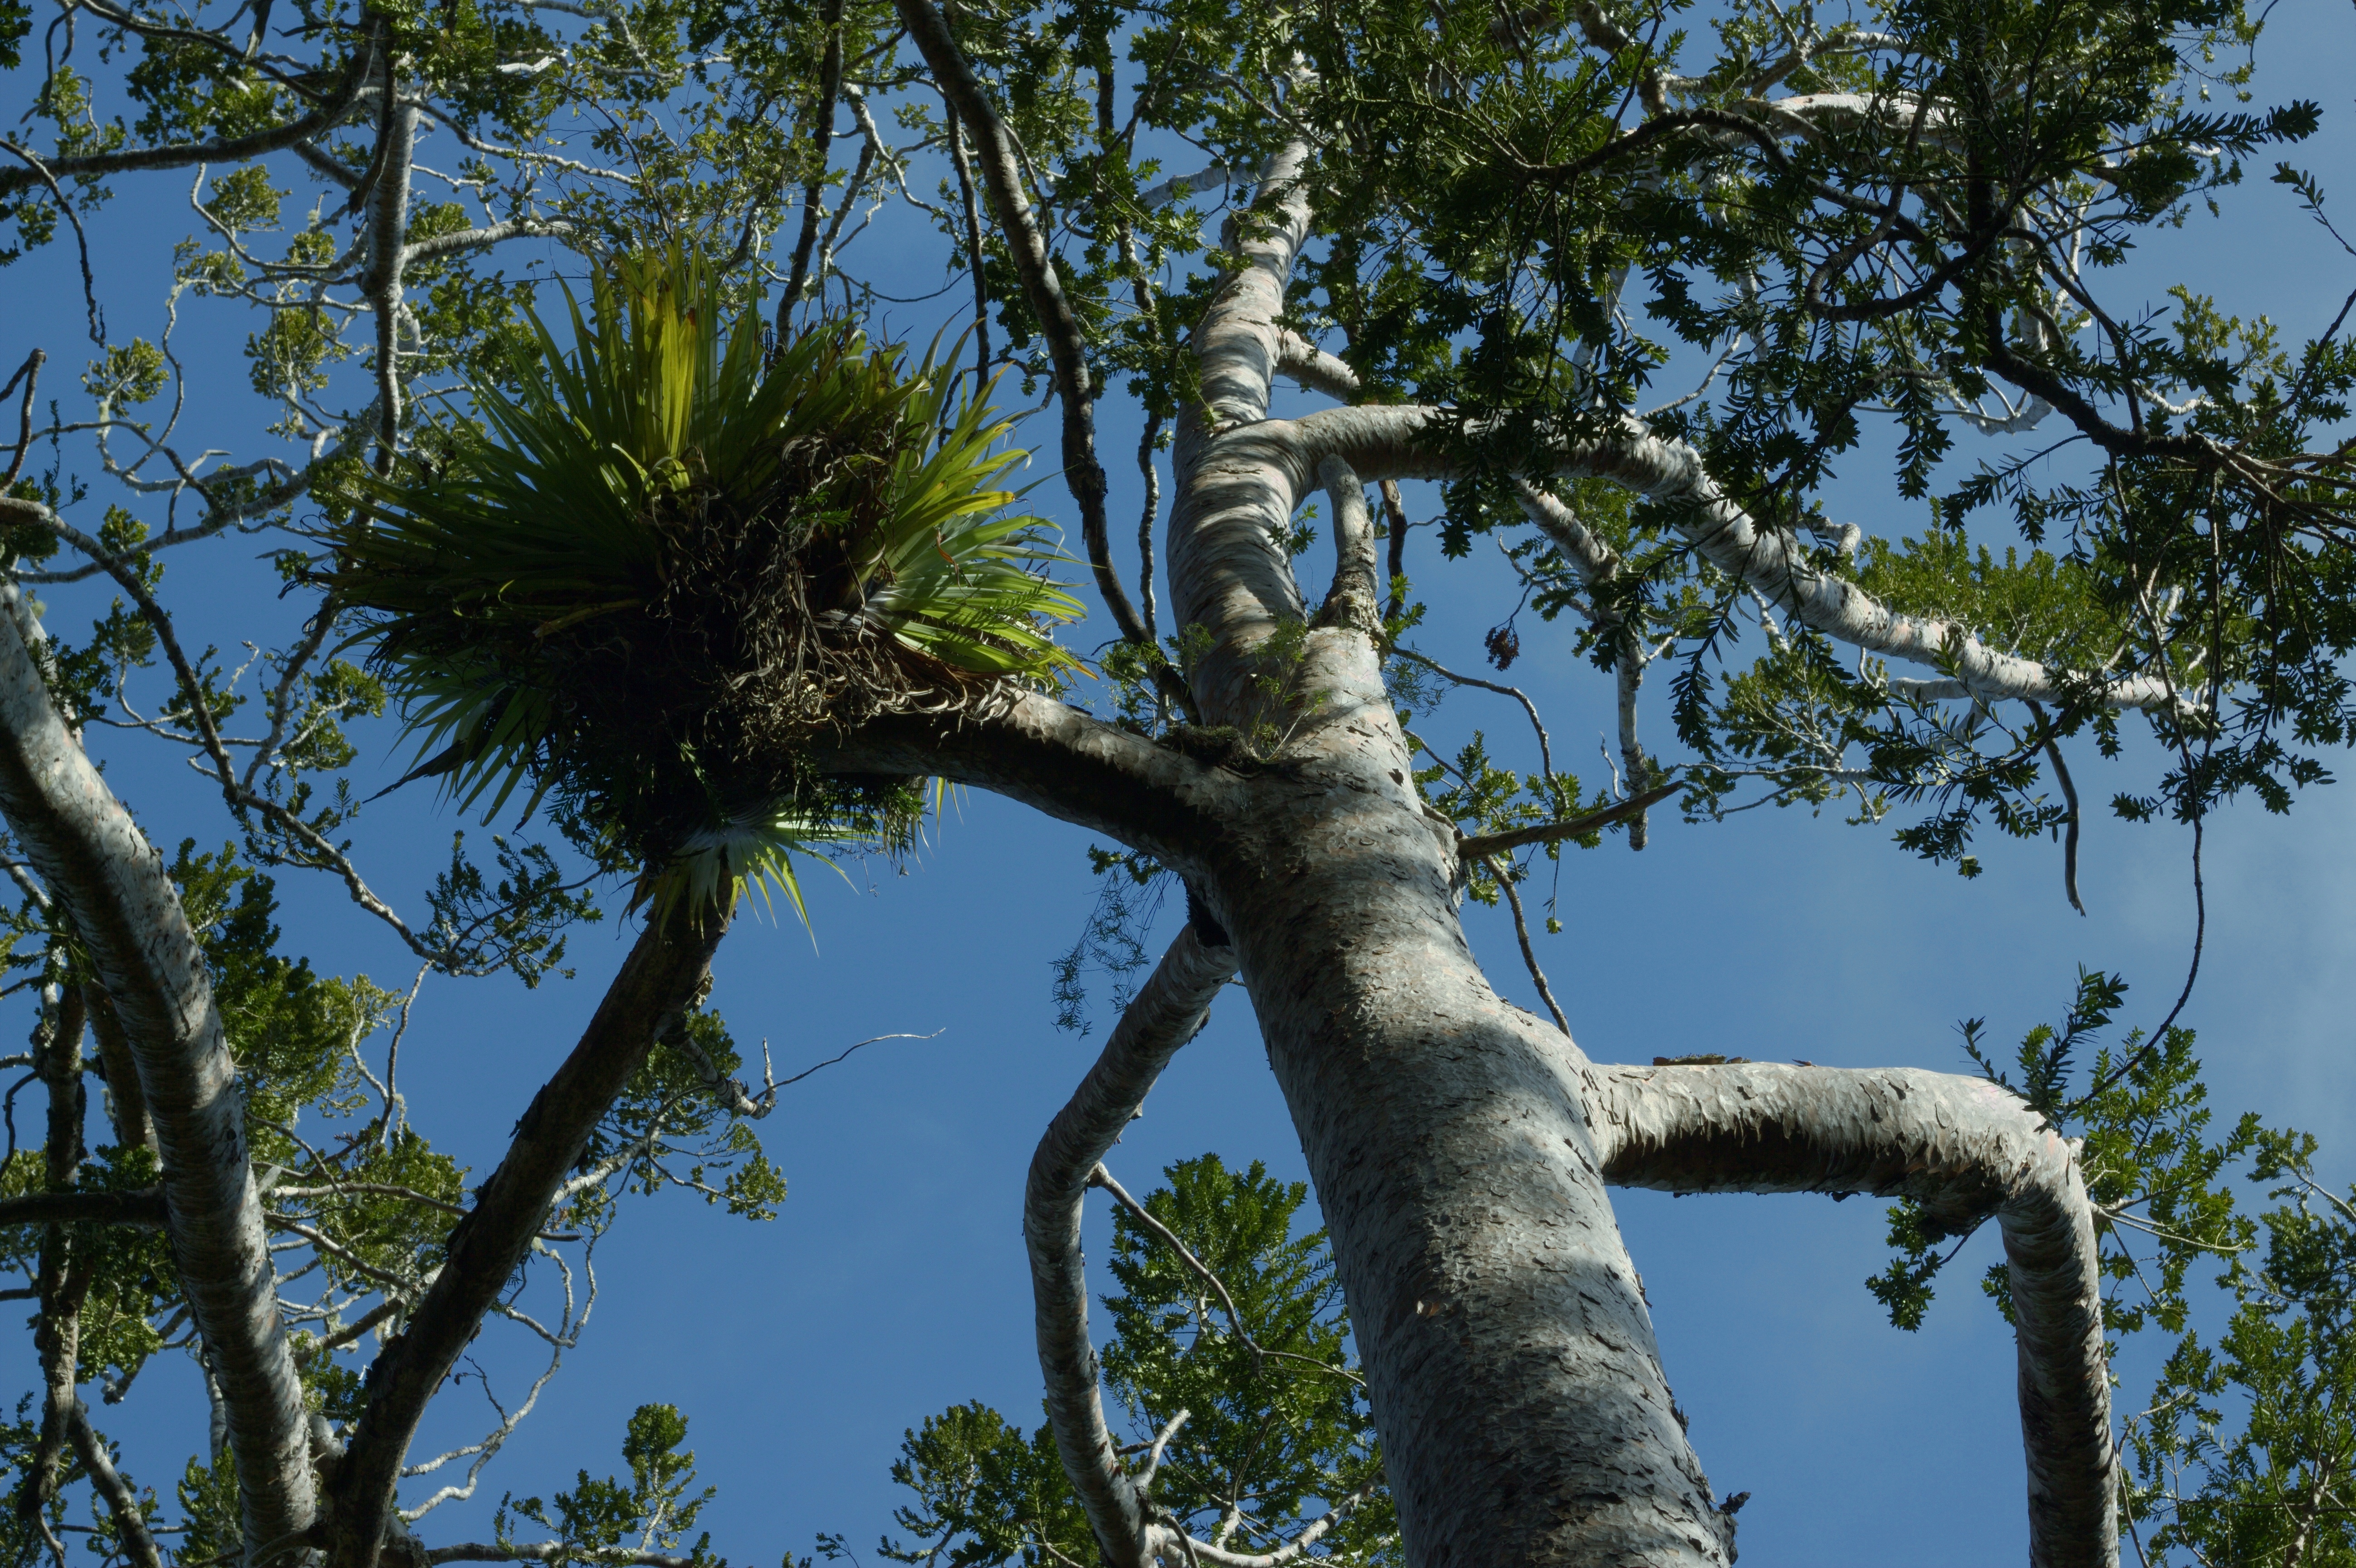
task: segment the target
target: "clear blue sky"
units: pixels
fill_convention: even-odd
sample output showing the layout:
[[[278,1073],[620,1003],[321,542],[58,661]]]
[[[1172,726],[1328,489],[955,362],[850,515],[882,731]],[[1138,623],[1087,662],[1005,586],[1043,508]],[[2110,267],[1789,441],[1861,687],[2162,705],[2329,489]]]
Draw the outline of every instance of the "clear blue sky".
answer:
[[[602,1292],[587,1337],[469,1504],[421,1525],[428,1541],[484,1537],[499,1492],[541,1493],[616,1468],[623,1418],[645,1400],[679,1403],[718,1503],[707,1516],[716,1549],[742,1565],[809,1551],[814,1531],[843,1532],[865,1556],[897,1499],[885,1474],[903,1428],[977,1396],[1028,1424],[1038,1405],[1017,1205],[1032,1144],[1097,1048],[1053,1030],[1048,962],[1073,943],[1095,895],[1081,834],[991,797],[957,801],[920,856],[808,879],[815,932],[744,923],[723,948],[713,1003],[748,1046],[767,1036],[783,1073],[880,1031],[942,1032],[874,1046],[794,1089],[762,1131],[792,1190],[774,1224],[731,1221],[677,1192],[631,1206],[596,1256]],[[2154,1021],[2180,982],[2193,923],[2185,833],[2091,815],[2082,875],[2089,918],[2066,908],[2056,846],[1986,840],[1977,881],[1907,858],[1880,829],[1773,809],[1695,827],[1656,812],[1652,848],[1569,854],[1560,878],[1561,934],[1541,951],[1581,1047],[1600,1061],[1701,1051],[1965,1072],[1953,1024],[1983,1014],[1999,1043],[2062,1010],[2079,965],[2121,970],[2133,981],[2129,1020]],[[1977,1240],[1919,1335],[1890,1330],[1861,1284],[1884,1261],[1882,1206],[1871,1200],[1624,1195],[1619,1210],[1655,1309],[1668,1372],[1715,1488],[1752,1492],[1740,1537],[1747,1564],[1966,1564],[2019,1557],[2026,1541],[2010,1334],[1970,1284],[1997,1252]],[[2211,827],[2209,954],[2191,1007],[2222,1121],[2246,1108],[2320,1136],[2329,1175],[2356,1174],[2351,797],[2340,787],[2310,791],[2287,820],[2242,804]],[[429,984],[403,1054],[403,1088],[429,1136],[485,1172],[533,1089],[572,1043],[626,945],[611,922],[574,938],[581,977],[527,994],[510,979]],[[2303,336],[2338,308],[2356,268],[2262,176],[2226,197],[2226,220],[2158,236],[2131,275],[2152,301],[2180,278]],[[1111,1163],[1132,1189],[1204,1149],[1302,1175],[1292,1131],[1237,990],[1172,1070]],[[181,175],[132,179],[90,229],[113,336],[158,336],[170,245],[193,229]],[[2257,86],[2261,100],[2321,99],[2326,130],[2300,156],[2331,187],[2356,123],[2338,67],[2356,55],[2356,16],[2313,4],[2276,7]],[[300,607],[273,603],[259,539],[223,541],[170,557],[167,588],[195,641],[280,633]],[[1569,630],[1525,618],[1517,679],[1541,702],[1566,765],[1591,774],[1611,721],[1608,684],[1571,654]],[[70,243],[1,273],[0,361],[44,346],[61,395],[86,350]],[[290,944],[325,969],[407,982],[407,954],[324,880],[282,878]],[[1493,551],[1443,565],[1419,533],[1410,565],[1432,613],[1420,645],[1465,668],[1511,596]],[[416,907],[458,821],[416,786],[369,808],[359,846],[367,872],[404,908]],[[199,440],[249,451],[241,312],[201,303],[184,309],[177,346],[211,400],[189,418]],[[176,1357],[151,1367],[135,1399],[153,1426],[112,1423],[136,1477],[165,1490],[204,1432],[195,1370]],[[216,799],[153,749],[112,746],[110,777],[161,841],[230,835]],[[1879,534],[1922,527],[1890,496],[1877,447],[1854,457],[1831,509]],[[1452,697],[1430,731],[1523,744],[1520,717],[1500,699]],[[1467,924],[1501,991],[1536,1006],[1503,918],[1472,907]],[[2089,806],[2153,776],[2147,747],[2109,766],[2073,756]],[[444,1395],[418,1452],[476,1435],[486,1412],[472,1386]],[[491,1328],[479,1349],[503,1396],[521,1392],[533,1363],[520,1335]],[[53,593],[53,623],[70,633],[104,597],[82,589]],[[1136,429],[1117,400],[1106,408],[1108,454],[1132,449]],[[1115,516],[1135,515],[1134,477],[1114,460]],[[2131,1409],[2149,1372],[2129,1355],[2119,1401]],[[393,763],[390,729],[366,737],[370,768]],[[35,1386],[29,1340],[11,1365],[17,1388]],[[1650,694],[1650,734],[1667,737],[1664,694]],[[1034,494],[1052,516],[1066,499],[1053,480]],[[284,172],[304,204],[318,187]]]

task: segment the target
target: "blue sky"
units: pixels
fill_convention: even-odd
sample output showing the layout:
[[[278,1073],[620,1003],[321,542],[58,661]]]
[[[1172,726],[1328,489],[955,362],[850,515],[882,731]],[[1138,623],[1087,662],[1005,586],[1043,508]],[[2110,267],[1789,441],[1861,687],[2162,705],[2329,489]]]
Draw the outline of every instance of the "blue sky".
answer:
[[[885,1473],[904,1427],[971,1397],[1035,1422],[1038,1392],[1018,1217],[1022,1175],[1036,1136],[1096,1051],[1052,1027],[1048,962],[1073,944],[1095,895],[1080,833],[983,795],[955,800],[919,855],[806,879],[815,931],[745,922],[722,949],[713,1003],[748,1047],[766,1036],[782,1074],[887,1030],[939,1035],[877,1044],[793,1089],[762,1132],[792,1191],[773,1224],[733,1221],[677,1192],[631,1205],[596,1256],[602,1292],[587,1337],[468,1504],[420,1526],[429,1541],[484,1538],[499,1492],[540,1493],[616,1468],[623,1418],[646,1400],[679,1403],[717,1503],[705,1519],[717,1550],[742,1565],[807,1552],[819,1530],[868,1551],[898,1500]],[[2154,1021],[2180,984],[2193,926],[2186,833],[2092,815],[2083,851],[2086,919],[2063,903],[2058,847],[1984,840],[1976,881],[1908,858],[1879,829],[1772,808],[1700,827],[1656,812],[1652,847],[1567,854],[1558,886],[1564,933],[1540,951],[1581,1047],[1603,1061],[1697,1052],[1965,1071],[1954,1020],[1983,1015],[2000,1045],[2062,1010],[2080,965],[2122,971],[2134,985],[2126,1020]],[[1958,1564],[2019,1556],[2026,1538],[2010,1335],[1971,1284],[1996,1251],[1976,1240],[1919,1335],[1892,1331],[1861,1284],[1883,1262],[1881,1204],[1802,1198],[1686,1199],[1625,1192],[1619,1211],[1655,1309],[1668,1372],[1717,1489],[1751,1492],[1740,1540],[1748,1564]],[[2356,802],[2336,786],[2309,792],[2286,820],[2243,802],[2210,827],[2208,955],[2185,1021],[2198,1029],[2221,1122],[2247,1108],[2322,1137],[2327,1175],[2353,1176]],[[580,977],[527,993],[509,979],[430,983],[403,1050],[403,1088],[429,1136],[485,1172],[533,1089],[570,1046],[626,944],[612,921],[574,937]],[[2338,308],[2356,268],[2262,177],[2225,197],[2226,220],[2157,236],[2128,278],[2150,300],[2180,279],[2303,336]],[[1132,1190],[1205,1148],[1301,1177],[1297,1144],[1237,989],[1175,1063],[1110,1163]],[[195,226],[173,175],[131,182],[90,228],[114,337],[158,335],[170,246]],[[2261,53],[2260,99],[2320,98],[2326,131],[2300,157],[2325,178],[2350,165],[2351,108],[2336,70],[2356,42],[2345,6],[2281,5]],[[273,601],[260,539],[230,539],[172,556],[166,587],[195,641],[282,635],[300,607]],[[1520,680],[1541,703],[1566,765],[1591,775],[1611,721],[1609,684],[1571,653],[1569,628],[1524,618]],[[70,245],[57,244],[5,274],[0,362],[43,346],[60,395],[86,351]],[[282,878],[289,945],[327,969],[407,984],[407,954],[323,879]],[[1442,564],[1420,533],[1409,566],[1432,613],[1419,645],[1465,668],[1512,594],[1493,550]],[[460,821],[421,785],[369,808],[362,864],[390,898],[414,909]],[[169,1359],[143,1375],[137,1427],[105,1411],[138,1479],[164,1489],[204,1432],[194,1369]],[[250,450],[239,312],[187,308],[176,343],[209,390],[190,421],[198,441]],[[230,835],[216,800],[153,750],[113,745],[108,775],[161,841]],[[1879,534],[1920,529],[1882,481],[1886,449],[1854,454],[1831,509]],[[1517,759],[1525,731],[1509,703],[1470,692],[1451,698],[1427,732],[1451,741],[1478,727]],[[1501,915],[1471,907],[1466,923],[1500,990],[1537,1005]],[[2154,775],[2148,747],[2107,766],[2073,753],[2089,806]],[[419,1447],[471,1439],[485,1412],[472,1386],[444,1395]],[[520,1338],[488,1330],[482,1358],[504,1396],[531,1375]],[[53,623],[70,634],[103,600],[85,588],[51,593]],[[1137,428],[1118,399],[1104,411],[1108,457],[1132,450]],[[1135,516],[1134,472],[1112,460],[1115,517]],[[2131,1351],[2119,1400],[2130,1409],[2150,1370]],[[370,768],[394,763],[390,729],[365,738]],[[1665,693],[1650,693],[1650,734],[1667,735]],[[1060,516],[1064,493],[1051,479],[1035,499]],[[1410,516],[1430,517],[1437,496],[1410,494]],[[34,1386],[29,1340],[11,1375]],[[1322,550],[1302,570],[1322,589]]]

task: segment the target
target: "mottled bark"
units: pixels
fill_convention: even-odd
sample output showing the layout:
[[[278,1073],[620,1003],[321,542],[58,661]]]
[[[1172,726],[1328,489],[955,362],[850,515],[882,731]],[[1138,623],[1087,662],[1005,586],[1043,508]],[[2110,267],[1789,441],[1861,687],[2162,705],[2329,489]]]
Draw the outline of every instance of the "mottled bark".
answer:
[[[388,1341],[369,1371],[369,1403],[352,1431],[337,1469],[329,1546],[334,1568],[373,1568],[392,1522],[401,1466],[424,1410],[521,1262],[590,1134],[669,1024],[693,1001],[706,982],[709,961],[728,923],[712,915],[698,929],[650,921],[602,1000],[579,1043],[525,1110],[500,1166],[477,1191],[474,1206],[448,1235],[445,1263],[402,1332]]]
[[[13,613],[0,615],[0,807],[51,894],[65,905],[123,1029],[161,1156],[172,1253],[189,1308],[220,1384],[235,1461],[249,1560],[266,1566],[293,1555],[314,1519],[315,1495],[302,1396],[278,1313],[262,1210],[247,1152],[236,1074],[198,943],[155,853],[104,784],[51,704]]]
[[[1675,1417],[1648,1316],[1591,1151],[1575,1051],[1555,1029],[1498,998],[1481,974],[1456,920],[1453,849],[1422,814],[1370,643],[1357,633],[1311,633],[1323,724],[1282,758],[1283,781],[1237,828],[1205,890],[1237,950],[1275,1072],[1300,1131],[1348,1300],[1409,1560],[1419,1568],[1544,1563],[1725,1564],[1733,1535]]]
[[[1936,1225],[1959,1234],[1992,1215],[2000,1222],[2012,1285],[2033,1568],[2107,1568],[2116,1561],[2116,1455],[2110,1424],[2095,1229],[2072,1147],[2021,1100],[1987,1080],[1920,1072],[1743,1064],[1709,1066],[1594,1067],[1588,1073],[1597,1155],[1611,1183],[1675,1191],[1860,1192],[1915,1198]]]
[[[1153,1554],[1144,1500],[1119,1454],[1104,1416],[1096,1355],[1087,1328],[1087,1288],[1081,1243],[1081,1222],[1089,1175],[1113,1146],[1173,1055],[1200,1030],[1218,991],[1236,970],[1232,948],[1206,943],[1192,923],[1177,938],[1114,1029],[1098,1060],[1043,1136],[1031,1165],[1025,1191],[1024,1229],[1034,1296],[1034,1327],[1050,1419],[1061,1457],[1108,1563],[1119,1568],[1144,1568]]]

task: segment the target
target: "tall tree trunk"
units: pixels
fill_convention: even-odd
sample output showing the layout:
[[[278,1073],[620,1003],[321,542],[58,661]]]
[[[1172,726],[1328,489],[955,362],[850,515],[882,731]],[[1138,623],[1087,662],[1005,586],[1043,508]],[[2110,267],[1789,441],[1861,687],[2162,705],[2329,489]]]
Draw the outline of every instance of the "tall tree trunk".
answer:
[[[1363,1361],[1410,1565],[1725,1565],[1734,1559],[1733,1519],[1715,1503],[1669,1392],[1644,1296],[1609,1204],[1594,1108],[1633,1104],[1558,1031],[1497,997],[1472,956],[1457,916],[1465,842],[1421,803],[1375,642],[1371,538],[1360,480],[1460,476],[1462,464],[1433,411],[1368,405],[1271,420],[1269,378],[1285,370],[1342,396],[1355,384],[1281,325],[1290,270],[1311,228],[1301,144],[1269,159],[1247,218],[1229,226],[1222,248],[1239,256],[1193,334],[1201,395],[1179,413],[1167,551],[1173,621],[1202,652],[1186,672],[1199,721],[1151,743],[1032,695],[969,715],[905,717],[864,727],[827,764],[847,773],[934,773],[1005,793],[1141,848],[1185,875],[1231,943],[1313,1176]],[[2013,1263],[2040,1297],[2020,1337],[2024,1422],[2040,1478],[2033,1562],[2111,1565],[2114,1461],[2102,1385],[2099,1301],[2087,1289],[2094,1233],[2071,1156],[2011,1109],[1987,1109],[1984,1149],[2035,1148],[2033,1180],[1981,1160],[1941,1200],[2003,1209]],[[1711,560],[1819,630],[1894,657],[1944,657],[1977,688],[2033,696],[2075,679],[1898,614],[1762,538],[1684,447],[1632,422],[1599,438],[1563,441],[1537,467],[1604,478],[1659,501]],[[1066,1407],[1057,1431],[1082,1493],[1102,1477],[1070,1310],[1059,1310],[1047,1369]],[[1340,571],[1313,617],[1281,539],[1316,485],[1332,490]],[[1847,1148],[1856,1097],[1828,1080],[1785,1086],[1777,1138]],[[1117,1559],[1138,1539],[1120,1499],[1108,1494],[1092,1512]],[[1680,1149],[1741,1141],[1697,1111],[1677,1125]],[[930,38],[927,60],[977,101],[980,91],[944,37]],[[2129,677],[2108,684],[2109,701],[2166,706],[2169,694]],[[1058,373],[1069,437],[1087,383]],[[1044,261],[1016,248],[1028,289],[1050,292]],[[1056,1264],[1040,1298],[1069,1296]],[[1895,1142],[1855,1157],[1906,1161]]]
[[[1212,879],[1209,897],[1233,937],[1274,1070],[1301,1135],[1347,1296],[1410,1561],[1422,1568],[1494,1563],[1722,1564],[1732,1560],[1732,1520],[1719,1512],[1676,1413],[1639,1282],[1618,1233],[1590,1133],[1576,1052],[1557,1030],[1497,997],[1468,949],[1455,911],[1453,853],[1421,811],[1370,646],[1361,635],[1312,633],[1329,719],[1312,754],[1286,753],[1284,788],[1240,830]]]

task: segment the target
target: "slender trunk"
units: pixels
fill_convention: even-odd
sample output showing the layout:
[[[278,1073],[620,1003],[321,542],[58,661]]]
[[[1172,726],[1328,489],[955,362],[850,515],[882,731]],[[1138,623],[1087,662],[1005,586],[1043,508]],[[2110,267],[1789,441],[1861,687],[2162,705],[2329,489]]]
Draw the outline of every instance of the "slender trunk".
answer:
[[[94,984],[86,984],[91,1033],[95,1038],[105,1079],[109,1109],[118,1146],[126,1148],[155,1146],[129,1041],[111,999]]]
[[[336,1568],[373,1568],[386,1536],[395,1526],[395,1496],[402,1461],[420,1420],[498,1294],[507,1287],[590,1135],[663,1032],[704,987],[710,959],[728,923],[712,914],[693,931],[650,920],[573,1051],[525,1109],[508,1153],[446,1240],[447,1260],[402,1333],[388,1342],[369,1371],[369,1400],[337,1465],[330,1552]]]
[[[55,1490],[65,1449],[70,1438],[70,1416],[78,1404],[80,1314],[91,1277],[91,1264],[68,1226],[54,1221],[45,1227],[37,1255],[35,1287],[39,1306],[34,1338],[43,1379],[43,1411],[38,1437],[16,1500],[20,1517],[37,1520]],[[46,1088],[48,1104],[44,1163],[47,1191],[53,1195],[69,1194],[84,1155],[82,1129],[86,1105],[81,1079],[81,1046],[85,1022],[80,988],[69,986],[49,1008],[36,1035],[36,1072]]]
[[[52,705],[14,614],[0,614],[0,807],[43,880],[68,911],[126,1036],[161,1158],[175,1265],[220,1388],[239,1484],[246,1550],[252,1562],[267,1566],[296,1552],[314,1518],[315,1496],[306,1413],[275,1300],[275,1278],[245,1139],[236,1074],[198,944],[155,852],[100,777]]]
[[[1088,1181],[1173,1055],[1202,1029],[1213,999],[1236,969],[1231,947],[1205,941],[1192,923],[1178,938],[1127,1009],[1098,1061],[1042,1139],[1028,1173],[1023,1227],[1033,1275],[1035,1331],[1048,1407],[1061,1457],[1108,1563],[1119,1568],[1149,1568],[1151,1552],[1148,1509],[1116,1446],[1103,1415],[1097,1357],[1087,1331],[1087,1287],[1080,1243],[1084,1199]]]

